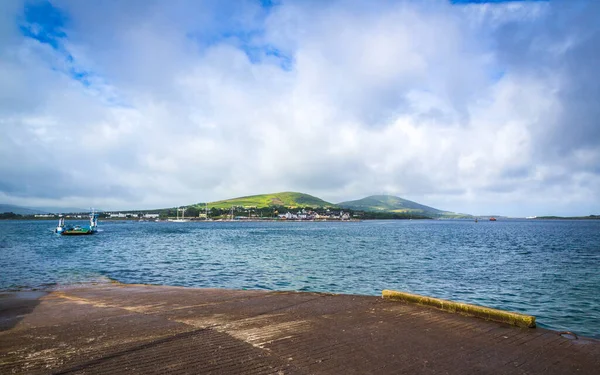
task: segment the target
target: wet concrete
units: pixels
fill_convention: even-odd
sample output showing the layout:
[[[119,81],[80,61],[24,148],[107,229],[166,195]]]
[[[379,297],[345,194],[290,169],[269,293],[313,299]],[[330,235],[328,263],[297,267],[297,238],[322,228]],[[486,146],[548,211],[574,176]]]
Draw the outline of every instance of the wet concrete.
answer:
[[[0,293],[0,331],[3,331],[12,328],[24,317],[33,311],[33,310],[39,303],[40,298],[47,294],[46,292],[32,291],[20,291],[22,292]]]
[[[432,308],[385,300],[377,297],[307,293],[246,291],[111,284],[60,290],[45,294],[0,293],[0,373],[83,374],[154,373],[259,374],[375,374],[422,373],[462,374],[469,373],[512,374],[595,374],[600,366],[600,342],[539,328],[525,329],[444,312]]]

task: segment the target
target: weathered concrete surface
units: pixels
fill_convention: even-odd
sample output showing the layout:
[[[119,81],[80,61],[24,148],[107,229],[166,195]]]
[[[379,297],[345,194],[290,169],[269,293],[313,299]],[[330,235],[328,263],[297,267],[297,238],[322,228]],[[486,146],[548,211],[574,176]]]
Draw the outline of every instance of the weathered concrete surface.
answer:
[[[585,339],[572,340],[545,329],[526,329],[448,313],[431,308],[387,300],[377,297],[299,293],[205,289],[111,284],[41,293],[0,294],[0,374],[23,373],[88,374],[147,373],[284,374],[388,374],[408,373],[464,374],[471,373],[507,374],[596,374],[600,366],[600,341]]]

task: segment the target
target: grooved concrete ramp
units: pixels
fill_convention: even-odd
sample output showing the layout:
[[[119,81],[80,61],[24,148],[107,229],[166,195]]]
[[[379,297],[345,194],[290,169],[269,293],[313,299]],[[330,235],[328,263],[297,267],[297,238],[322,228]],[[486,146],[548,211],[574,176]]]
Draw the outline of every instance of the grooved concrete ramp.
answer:
[[[600,342],[585,338],[571,339],[549,330],[519,328],[448,313],[431,308],[386,300],[379,297],[282,292],[246,291],[110,284],[60,290],[48,293],[26,292],[0,294],[0,373],[55,374],[309,374],[396,374],[400,373],[447,374],[483,373],[494,374],[596,374],[600,365]]]

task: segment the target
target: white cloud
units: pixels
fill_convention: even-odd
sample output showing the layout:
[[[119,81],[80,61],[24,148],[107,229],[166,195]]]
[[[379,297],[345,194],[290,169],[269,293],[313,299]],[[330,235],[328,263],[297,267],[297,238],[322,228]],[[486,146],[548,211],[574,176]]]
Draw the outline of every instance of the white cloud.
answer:
[[[0,98],[0,127],[6,136],[0,139],[0,198],[10,204],[37,205],[97,206],[107,209],[170,206],[280,190],[304,191],[336,202],[377,193],[392,193],[440,208],[462,212],[525,215],[540,213],[587,214],[600,210],[599,144],[586,138],[585,148],[573,143],[561,159],[551,152],[573,107],[563,94],[573,71],[560,65],[574,49],[592,43],[599,30],[564,29],[564,38],[552,39],[543,25],[557,17],[548,4],[488,5],[453,6],[443,1],[426,3],[404,2],[372,5],[332,3],[322,7],[296,2],[284,3],[267,11],[251,1],[235,9],[219,3],[199,5],[195,2],[109,3],[64,2],[55,4],[70,16],[60,50],[5,28],[0,29],[1,49]],[[529,56],[531,50],[542,50],[553,56],[553,61],[520,61],[518,56]],[[533,31],[541,44],[523,46],[515,34],[530,38]],[[266,52],[265,45],[292,62],[282,70],[282,58]],[[74,78],[72,72],[86,72],[85,82]],[[22,9],[12,6],[12,15]]]

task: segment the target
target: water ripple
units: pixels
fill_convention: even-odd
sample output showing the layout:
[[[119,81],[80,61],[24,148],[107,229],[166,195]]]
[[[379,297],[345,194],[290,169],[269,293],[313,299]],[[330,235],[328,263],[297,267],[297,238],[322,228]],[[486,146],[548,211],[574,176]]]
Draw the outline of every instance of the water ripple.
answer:
[[[541,326],[572,331],[589,336],[600,337],[600,221],[499,221],[494,223],[462,221],[377,221],[357,223],[126,223],[100,222],[103,232],[89,237],[58,237],[49,232],[54,223],[45,221],[2,221],[0,228],[0,289],[36,288],[51,285],[94,281],[109,278],[128,283],[146,283],[187,286],[277,290],[291,290],[378,295],[382,289],[395,289],[522,312],[537,316]]]

